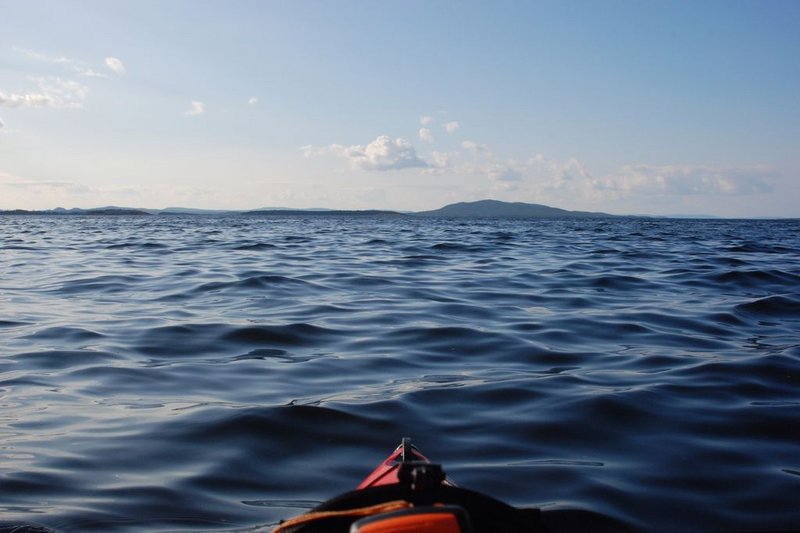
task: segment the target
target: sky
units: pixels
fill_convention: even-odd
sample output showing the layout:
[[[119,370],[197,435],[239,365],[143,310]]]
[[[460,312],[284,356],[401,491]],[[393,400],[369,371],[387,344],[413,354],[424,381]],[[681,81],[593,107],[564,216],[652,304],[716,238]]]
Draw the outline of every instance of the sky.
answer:
[[[267,207],[426,210],[452,203],[490,198],[620,214],[800,217],[800,1],[536,1],[174,0],[0,0],[0,209],[40,209],[107,206],[248,209]]]

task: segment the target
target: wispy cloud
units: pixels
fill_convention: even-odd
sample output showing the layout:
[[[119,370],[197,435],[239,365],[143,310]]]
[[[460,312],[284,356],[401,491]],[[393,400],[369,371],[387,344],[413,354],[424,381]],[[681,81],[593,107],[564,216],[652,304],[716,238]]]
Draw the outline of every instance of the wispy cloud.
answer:
[[[582,162],[574,158],[563,161],[553,160],[539,154],[527,160],[488,161],[477,165],[465,165],[455,170],[463,172],[472,171],[485,174],[494,187],[500,190],[525,190],[539,197],[557,201],[593,201],[629,198],[636,198],[708,196],[746,196],[774,192],[774,172],[767,167],[759,166],[670,166],[637,165],[623,167],[619,170],[603,177],[594,176]]]
[[[54,98],[49,95],[39,92],[17,93],[7,94],[0,91],[0,106],[11,107],[47,107],[54,106]]]
[[[253,96],[248,99],[247,103],[252,106],[257,104],[258,102],[258,98],[254,96]]]
[[[433,143],[434,142],[434,138],[429,128],[420,128],[419,131],[419,135],[420,139],[429,143]]]
[[[619,172],[596,181],[598,188],[629,194],[694,195],[747,195],[772,192],[774,175],[770,168],[762,166],[668,166],[635,165],[623,167]]]
[[[540,154],[526,160],[509,159],[505,160],[499,160],[490,156],[477,163],[466,163],[455,169],[459,173],[484,175],[493,189],[501,191],[519,191],[523,190],[536,191],[540,194],[545,191],[555,191],[563,188],[568,184],[565,180],[569,176],[566,172],[567,165],[547,159]],[[477,142],[475,150],[479,152]]]
[[[489,149],[487,145],[479,143],[469,140],[464,140],[461,144],[462,148],[471,152],[489,152]]]
[[[424,126],[430,125],[433,121],[433,118],[429,116],[421,116],[420,119],[420,124]]]
[[[85,185],[67,181],[57,180],[34,180],[24,178],[0,171],[0,187],[3,187],[28,190],[35,192],[41,192],[45,190],[63,190],[73,194],[77,194],[89,192],[89,188]]]
[[[83,102],[88,92],[88,88],[84,85],[74,81],[53,77],[47,78],[33,78],[38,90],[21,93],[6,94],[0,91],[0,106],[10,107],[14,108],[19,107],[71,108],[79,108],[83,106]]]
[[[384,171],[411,168],[424,168],[430,165],[418,156],[414,147],[406,140],[401,138],[393,139],[388,136],[380,136],[366,145],[356,145],[346,146],[335,144],[322,148],[310,146],[304,146],[302,150],[305,157],[316,157],[324,154],[330,153],[347,160],[353,169],[372,171]]]
[[[104,205],[142,205],[152,207],[180,204],[189,205],[207,204],[214,205],[226,198],[227,189],[206,188],[198,185],[188,186],[179,186],[166,183],[145,185],[116,184],[96,185],[56,179],[31,179],[0,171],[0,209],[50,209],[57,206],[70,207],[96,207]]]
[[[59,66],[61,70],[84,77],[106,78],[106,75],[91,68],[86,62],[76,59],[63,56],[54,56],[38,51],[26,48],[14,47],[15,50],[34,60],[53,65]]]
[[[445,130],[447,133],[451,134],[455,132],[460,126],[459,122],[457,121],[448,121],[450,122],[443,123],[442,126]]]
[[[336,145],[327,146],[321,147],[316,147],[312,145],[304,145],[300,149],[304,158],[309,159],[323,156],[331,153],[331,146],[338,146]]]
[[[82,108],[88,92],[88,86],[81,82],[75,80],[82,78],[109,78],[106,74],[96,71],[84,61],[60,55],[53,55],[28,48],[14,47],[13,49],[38,65],[33,70],[48,72],[50,75],[28,77],[29,82],[34,84],[36,88],[13,92],[0,91],[0,106],[9,107],[62,108]],[[124,73],[124,67],[119,59],[110,57],[105,60],[105,65],[119,74]]]
[[[105,57],[105,65],[116,74],[120,77],[126,73],[126,69],[123,63],[119,58],[113,57]]]
[[[440,173],[444,170],[450,168],[453,164],[454,159],[459,155],[458,152],[447,152],[433,151],[430,156],[433,161],[432,168],[425,172],[435,174]]]
[[[489,179],[494,182],[521,182],[524,178],[523,170],[518,170],[514,168],[514,165],[495,163],[496,164],[489,165],[486,170]]]
[[[192,101],[189,109],[184,112],[185,115],[199,115],[204,114],[205,110],[205,104],[201,101]]]

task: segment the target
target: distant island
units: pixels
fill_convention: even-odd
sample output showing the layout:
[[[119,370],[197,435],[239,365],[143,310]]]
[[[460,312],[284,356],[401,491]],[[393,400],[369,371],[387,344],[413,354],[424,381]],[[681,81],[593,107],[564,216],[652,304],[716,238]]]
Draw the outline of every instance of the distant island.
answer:
[[[0,211],[0,215],[92,216],[181,216],[204,215],[229,216],[279,216],[286,217],[309,216],[337,217],[346,216],[415,217],[478,218],[589,218],[612,217],[617,215],[598,212],[571,211],[539,204],[490,200],[483,200],[472,202],[462,202],[448,205],[436,210],[416,212],[402,212],[387,210],[347,210],[323,209],[264,208],[252,210],[210,210],[174,207],[163,209],[132,208],[112,206],[88,209],[74,208],[70,209],[58,208],[50,210],[10,210]]]
[[[418,216],[435,217],[498,218],[589,218],[612,217],[616,215],[598,212],[571,211],[539,204],[516,202],[512,203],[494,200],[482,200],[480,201],[451,204],[436,210],[419,212],[414,214]]]
[[[149,216],[153,214],[150,210],[137,209],[133,208],[109,207],[100,208],[84,209],[78,208],[68,209],[58,208],[50,210],[24,210],[20,209],[10,210],[0,210],[0,215],[25,215],[48,216]]]

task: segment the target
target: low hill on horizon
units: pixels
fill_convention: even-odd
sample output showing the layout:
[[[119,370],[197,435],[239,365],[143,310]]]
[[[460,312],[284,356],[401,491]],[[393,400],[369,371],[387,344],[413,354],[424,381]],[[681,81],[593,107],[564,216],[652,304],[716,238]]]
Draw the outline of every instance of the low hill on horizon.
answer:
[[[597,212],[571,211],[544,205],[519,202],[507,202],[495,200],[481,200],[473,202],[461,202],[445,206],[439,209],[413,213],[417,216],[442,217],[496,218],[557,218],[561,217],[582,218],[613,217],[617,215]]]

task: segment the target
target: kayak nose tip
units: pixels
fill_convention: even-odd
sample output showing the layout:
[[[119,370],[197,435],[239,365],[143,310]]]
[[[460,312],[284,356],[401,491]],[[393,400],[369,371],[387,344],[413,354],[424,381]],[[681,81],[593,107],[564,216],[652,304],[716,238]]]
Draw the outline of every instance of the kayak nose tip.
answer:
[[[410,437],[403,437],[400,444],[401,452],[401,462],[407,462],[413,460],[412,452],[413,446],[412,442]]]

